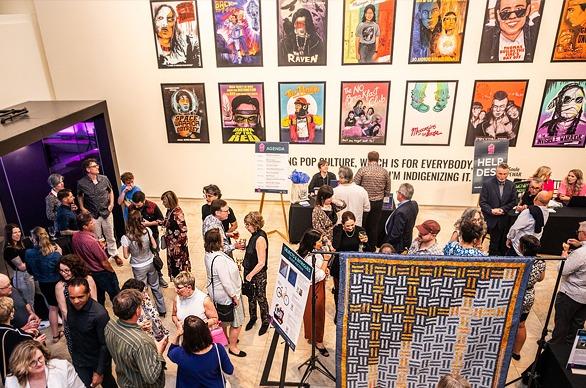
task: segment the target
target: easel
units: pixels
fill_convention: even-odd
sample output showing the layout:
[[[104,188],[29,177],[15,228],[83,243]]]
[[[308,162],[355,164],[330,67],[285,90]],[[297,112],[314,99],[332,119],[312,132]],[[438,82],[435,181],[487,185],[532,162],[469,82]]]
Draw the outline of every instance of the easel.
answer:
[[[273,230],[267,232],[267,235],[271,235],[272,233],[276,233],[282,237],[286,242],[289,242],[288,224],[287,219],[285,208],[285,204],[283,196],[283,193],[280,193],[280,200],[282,211],[283,218],[285,229],[285,233],[284,233],[277,229],[273,229]],[[260,204],[259,212],[262,216],[262,213],[264,205],[265,196],[266,192],[262,192]]]
[[[268,380],[272,364],[273,364],[275,353],[279,338],[279,333],[275,330],[263,371],[263,372],[259,386],[276,386],[283,387],[287,386],[304,387],[309,388],[310,384],[299,382],[285,382],[288,357],[290,347],[286,341],[285,344],[281,368],[281,372],[279,381],[272,381]]]

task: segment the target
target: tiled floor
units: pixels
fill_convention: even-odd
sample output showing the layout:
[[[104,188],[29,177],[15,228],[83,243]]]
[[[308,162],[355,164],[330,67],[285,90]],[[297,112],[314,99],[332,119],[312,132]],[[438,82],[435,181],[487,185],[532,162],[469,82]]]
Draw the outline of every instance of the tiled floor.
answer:
[[[229,379],[233,387],[258,387],[274,330],[270,329],[268,333],[261,337],[256,334],[261,323],[257,323],[256,327],[248,332],[243,331],[240,337],[240,348],[249,354],[244,358],[231,357],[236,372]],[[519,376],[532,362],[537,348],[536,341],[540,336],[547,312],[552,291],[555,284],[557,262],[548,262],[545,280],[536,286],[536,303],[527,321],[528,335],[520,361],[512,361],[508,377],[509,381]],[[201,233],[201,209],[202,200],[181,200],[180,205],[185,212],[189,233],[189,247],[193,271],[196,277],[197,284],[202,290],[205,286],[205,268],[203,262],[203,245]],[[433,208],[422,206],[419,213],[418,222],[434,218],[443,228],[438,237],[440,244],[447,242],[453,229],[452,225],[465,208],[447,207]],[[325,343],[330,352],[330,357],[320,359],[328,370],[335,374],[335,327],[332,320],[334,312],[333,296],[327,292]],[[287,381],[299,381],[305,368],[297,369],[310,355],[310,347],[301,336],[296,351],[288,354]],[[279,257],[281,246],[285,241],[275,232],[269,235],[269,276],[267,290],[269,302],[273,291],[276,270],[275,265]],[[274,230],[285,231],[280,202],[265,202],[263,213],[266,222],[264,230],[268,232]],[[234,211],[240,224],[239,229],[243,237],[248,237],[243,225],[243,218],[248,212],[258,210],[259,206],[257,201],[227,201]],[[280,372],[283,345],[280,340],[269,379],[278,380]],[[173,285],[163,291],[169,312],[165,320],[166,326],[174,332],[170,313],[172,301],[175,296]],[[334,387],[334,383],[324,377],[321,373],[314,371],[309,380],[313,387]],[[176,365],[170,362],[167,365],[167,387],[175,387]],[[63,339],[58,344],[49,346],[58,357],[68,357],[65,343]],[[121,284],[132,275],[129,266],[126,262],[123,267],[116,269]],[[237,258],[241,258],[243,253],[237,252]],[[107,306],[111,313],[111,306],[108,301]]]

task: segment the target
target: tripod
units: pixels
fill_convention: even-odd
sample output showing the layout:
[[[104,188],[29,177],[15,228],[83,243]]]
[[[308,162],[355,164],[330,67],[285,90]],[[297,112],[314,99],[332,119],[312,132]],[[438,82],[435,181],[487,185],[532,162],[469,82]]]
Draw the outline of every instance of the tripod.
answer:
[[[314,251],[312,254],[312,282],[311,305],[312,338],[311,345],[311,356],[302,364],[298,368],[298,370],[307,365],[307,366],[300,383],[301,387],[315,369],[334,382],[336,381],[335,376],[325,367],[316,354],[316,342],[315,338],[316,334],[316,325],[315,321],[316,309],[315,270],[315,265],[316,261],[315,254],[320,253],[327,253],[320,251]]]
[[[523,374],[527,373],[529,380],[527,386],[531,388],[533,382],[539,378],[539,375],[536,370],[538,361],[542,351],[546,343],[545,339],[548,333],[548,326],[554,305],[556,296],[565,262],[566,258],[557,258],[541,259],[539,260],[552,261],[561,261],[555,285],[552,294],[547,314],[541,336],[538,342],[538,347],[533,364],[524,373],[519,377],[505,384],[506,387],[524,378]]]

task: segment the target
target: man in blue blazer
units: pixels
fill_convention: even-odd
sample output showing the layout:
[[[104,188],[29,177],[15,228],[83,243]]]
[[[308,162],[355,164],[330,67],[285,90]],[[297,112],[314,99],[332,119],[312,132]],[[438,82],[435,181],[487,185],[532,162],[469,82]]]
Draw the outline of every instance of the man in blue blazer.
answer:
[[[411,200],[414,192],[413,186],[408,183],[402,183],[397,192],[397,198],[398,204],[396,209],[389,217],[385,224],[386,235],[385,242],[390,243],[398,254],[402,253],[406,249],[410,246],[413,238],[413,230],[419,210],[417,202]]]
[[[505,163],[500,163],[496,170],[496,176],[486,179],[483,183],[479,202],[482,213],[487,223],[487,227],[490,237],[489,254],[495,256],[503,256],[507,250],[506,245],[506,237],[509,225],[507,213],[515,206],[517,199],[517,194],[512,182],[507,179],[509,172],[509,166]]]

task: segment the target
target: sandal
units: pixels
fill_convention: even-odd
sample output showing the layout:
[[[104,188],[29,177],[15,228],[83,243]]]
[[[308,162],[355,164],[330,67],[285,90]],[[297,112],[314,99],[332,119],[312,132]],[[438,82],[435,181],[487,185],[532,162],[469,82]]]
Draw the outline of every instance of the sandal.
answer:
[[[58,336],[54,336],[52,337],[53,339],[53,343],[55,343],[59,342],[62,337],[63,337],[64,333],[63,331],[59,331]]]
[[[325,357],[329,357],[329,353],[325,347],[324,348],[320,348],[316,346],[316,349],[319,351],[321,355]]]

